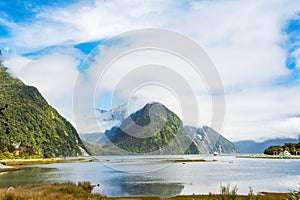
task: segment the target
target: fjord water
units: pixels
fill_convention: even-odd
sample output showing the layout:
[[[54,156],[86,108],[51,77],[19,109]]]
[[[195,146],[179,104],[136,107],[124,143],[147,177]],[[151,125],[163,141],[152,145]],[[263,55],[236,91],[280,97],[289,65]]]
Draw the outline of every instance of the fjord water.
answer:
[[[232,187],[237,185],[239,194],[247,194],[251,185],[255,192],[261,191],[274,192],[289,192],[297,188],[297,184],[300,183],[300,160],[286,160],[256,159],[235,158],[235,156],[221,156],[217,157],[209,156],[204,156],[206,160],[218,159],[214,162],[179,162],[173,163],[167,162],[171,159],[178,158],[192,159],[203,158],[202,156],[196,155],[190,156],[186,155],[184,156],[115,156],[97,157],[99,162],[81,162],[59,163],[36,165],[27,166],[25,170],[0,174],[0,187],[5,187],[25,185],[72,181],[72,182],[83,181],[89,181],[96,186],[92,192],[99,193],[109,196],[126,196],[147,195],[170,196],[182,194],[198,194],[219,193],[220,184],[224,185],[229,183]]]

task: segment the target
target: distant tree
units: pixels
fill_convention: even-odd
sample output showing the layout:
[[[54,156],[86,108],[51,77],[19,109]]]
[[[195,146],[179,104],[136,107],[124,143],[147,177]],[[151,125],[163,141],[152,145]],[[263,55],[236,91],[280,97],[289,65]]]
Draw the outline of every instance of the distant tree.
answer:
[[[282,146],[271,146],[266,149],[265,149],[264,153],[269,155],[273,155],[275,151],[276,152],[283,152],[285,150],[289,151],[292,155],[295,155],[298,150],[299,153],[300,149],[300,142],[298,143],[286,143]]]

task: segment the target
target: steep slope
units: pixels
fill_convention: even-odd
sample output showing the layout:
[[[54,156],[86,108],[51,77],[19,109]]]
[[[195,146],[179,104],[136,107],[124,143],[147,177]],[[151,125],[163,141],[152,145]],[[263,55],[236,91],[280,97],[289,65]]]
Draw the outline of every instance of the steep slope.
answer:
[[[31,86],[27,86],[20,80],[12,77],[2,65],[0,68],[0,159],[11,158],[25,158],[32,157],[36,158],[64,156],[73,156],[85,154],[86,152],[85,148],[74,127],[53,108],[49,105],[36,88]]]
[[[182,122],[177,115],[161,104],[157,103],[148,103],[140,110],[132,114],[124,120],[120,127],[113,129],[109,132],[110,142],[121,149],[130,153],[145,154],[173,154],[194,153],[198,153],[197,149],[194,144],[188,136],[183,127]]]
[[[190,126],[185,126],[186,131],[193,140],[195,143],[200,153],[212,153],[216,151],[222,153],[228,154],[237,152],[235,145],[220,134],[213,129],[207,126],[201,127],[203,128],[198,128]]]

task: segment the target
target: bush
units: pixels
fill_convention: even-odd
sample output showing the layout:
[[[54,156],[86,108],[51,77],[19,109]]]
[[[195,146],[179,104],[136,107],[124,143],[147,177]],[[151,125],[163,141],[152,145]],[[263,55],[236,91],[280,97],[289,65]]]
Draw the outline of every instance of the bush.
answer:
[[[220,200],[235,200],[237,196],[237,190],[238,190],[237,186],[234,186],[231,190],[230,188],[230,184],[228,183],[229,184],[225,185],[220,184]]]
[[[287,200],[299,200],[300,198],[300,183],[299,186],[298,190],[293,191],[287,196],[289,196]]]

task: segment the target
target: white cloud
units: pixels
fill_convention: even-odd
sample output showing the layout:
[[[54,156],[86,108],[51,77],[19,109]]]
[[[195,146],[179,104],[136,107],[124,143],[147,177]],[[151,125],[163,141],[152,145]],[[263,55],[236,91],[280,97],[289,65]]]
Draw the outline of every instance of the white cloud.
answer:
[[[229,95],[227,97],[227,114],[225,122],[224,131],[229,138],[234,140],[245,139],[253,139],[257,141],[260,141],[271,138],[298,138],[300,131],[300,118],[296,118],[291,116],[297,116],[300,112],[299,104],[300,100],[300,96],[297,94],[300,88],[299,85],[291,87],[270,87],[254,88],[240,92],[240,93]]]
[[[285,67],[286,51],[281,45],[286,37],[281,33],[281,29],[287,19],[300,10],[300,2],[287,0],[224,1],[191,1],[189,6],[183,6],[173,1],[117,1],[81,1],[71,6],[57,9],[48,8],[37,13],[37,21],[30,23],[17,24],[1,19],[1,23],[11,27],[13,31],[11,40],[4,41],[12,50],[16,49],[21,52],[59,44],[75,44],[80,42],[108,38],[126,31],[138,28],[153,27],[168,28],[186,35],[204,47],[215,64],[223,81],[226,90],[236,89],[240,92],[227,95],[227,109],[225,125],[223,131],[225,136],[235,140],[242,139],[254,139],[258,140],[271,137],[296,137],[298,128],[297,119],[288,118],[288,116],[300,113],[298,103],[300,99],[298,92],[300,88],[293,86],[264,86],[269,81],[292,73]],[[80,63],[75,59],[81,56],[75,52],[66,54],[51,52],[50,55],[46,55],[35,61],[19,57],[15,57],[7,61],[7,65],[26,82],[37,86],[46,98],[63,113],[71,113],[71,107],[65,106],[71,102],[71,93],[76,72],[76,66]],[[211,118],[211,99],[206,96],[199,96],[201,115],[201,120],[208,125]],[[106,76],[106,88],[111,89],[114,82],[124,75],[130,68],[120,70],[116,68],[112,72],[113,76]],[[95,72],[91,71],[91,79],[97,78]],[[294,57],[299,57],[299,51],[294,51]],[[143,57],[139,61],[148,62]],[[196,77],[189,77],[190,82]],[[297,60],[297,66],[299,69],[299,59]],[[65,103],[61,103],[63,99],[67,99]],[[180,72],[183,76],[186,72]]]
[[[59,44],[71,44],[99,39],[100,38],[108,38],[116,34],[131,30],[137,28],[152,26],[163,26],[164,20],[161,16],[169,6],[168,5],[170,1],[145,1],[142,3],[138,1],[80,1],[66,8],[55,8],[47,7],[37,11],[36,20],[31,23],[16,24],[0,18],[0,20],[12,29],[13,40],[9,44],[15,47],[21,48],[25,51],[31,48],[41,48],[47,46]]]
[[[77,68],[79,61],[73,58],[73,56],[54,53],[54,54],[45,55],[36,60],[31,60],[23,57],[17,56],[12,58],[4,63],[9,69],[12,74],[20,78],[25,84],[35,86],[47,100],[50,104],[59,110],[59,112],[72,121],[72,99],[74,84],[78,73]]]

